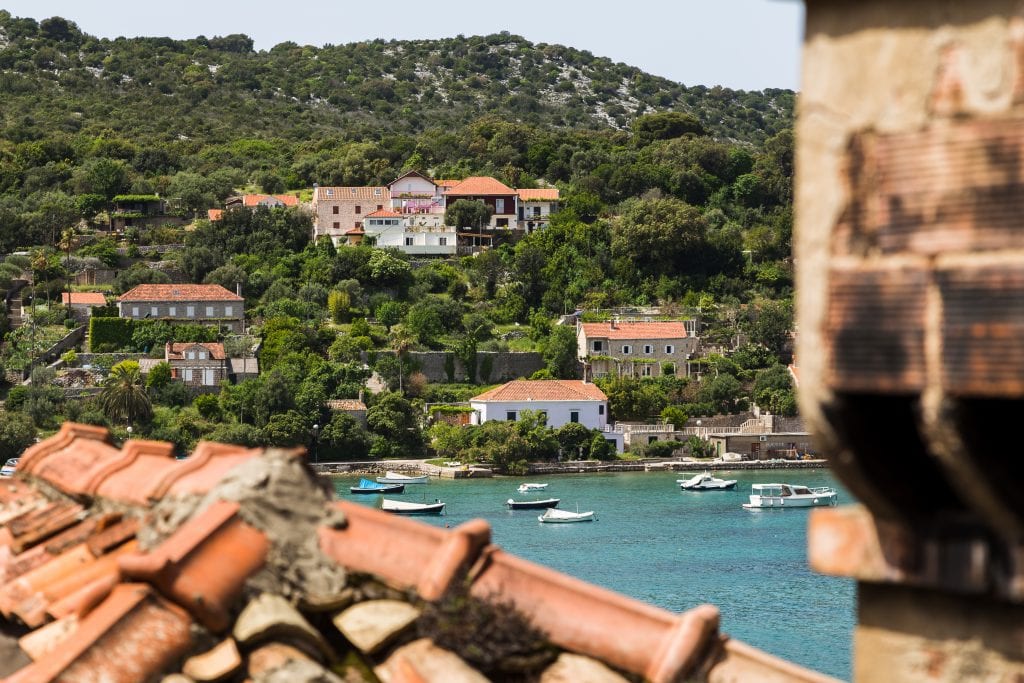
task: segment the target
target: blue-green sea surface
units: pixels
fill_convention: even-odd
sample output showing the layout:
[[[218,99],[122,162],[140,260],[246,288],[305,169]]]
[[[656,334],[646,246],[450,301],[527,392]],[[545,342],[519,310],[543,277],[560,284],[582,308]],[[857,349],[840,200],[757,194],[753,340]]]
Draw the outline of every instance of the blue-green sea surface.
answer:
[[[825,469],[717,472],[718,477],[739,480],[736,492],[681,492],[675,480],[693,475],[684,473],[612,473],[470,480],[432,480],[426,485],[411,485],[395,499],[416,502],[445,501],[446,516],[416,518],[430,524],[453,527],[475,517],[491,523],[493,542],[516,555],[672,611],[682,611],[704,603],[713,603],[721,610],[723,632],[770,653],[844,680],[850,678],[852,633],[855,621],[855,582],[812,573],[806,562],[807,509],[752,511],[743,509],[753,483],[783,482],[813,486],[837,486],[836,480]],[[599,522],[574,524],[541,524],[536,520],[542,510],[508,511],[504,504],[509,497],[518,499],[557,497],[563,510],[595,510]],[[336,477],[337,497],[374,506],[380,496],[350,495],[349,488],[359,477]],[[533,496],[518,495],[516,488],[523,481],[549,483],[548,489]],[[855,501],[839,486],[839,505]]]

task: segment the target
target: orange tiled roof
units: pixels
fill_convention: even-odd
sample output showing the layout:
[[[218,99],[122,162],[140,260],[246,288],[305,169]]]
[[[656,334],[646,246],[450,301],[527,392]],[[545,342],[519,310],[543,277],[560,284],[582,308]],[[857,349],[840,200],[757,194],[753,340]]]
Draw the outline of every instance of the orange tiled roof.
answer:
[[[223,217],[224,209],[207,209],[208,221],[215,221],[219,220]]]
[[[360,200],[365,201],[390,201],[390,191],[388,187],[378,186],[363,186],[359,187],[317,187],[313,197],[318,201]]]
[[[202,347],[209,351],[212,359],[217,360],[222,360],[226,358],[223,344],[202,342],[193,343],[189,342],[167,342],[165,349],[165,358],[168,360],[184,360],[184,352],[188,349],[197,346]]]
[[[685,324],[681,322],[618,322],[613,325],[609,322],[585,323],[580,324],[587,339],[600,338],[619,340],[672,339],[687,338],[687,334]]]
[[[65,305],[88,305],[103,306],[107,303],[104,294],[97,292],[64,292],[62,295],[62,303]]]
[[[558,188],[538,188],[536,189],[517,189],[516,191],[520,199],[524,201],[551,201],[558,200],[560,195]]]
[[[606,401],[607,397],[596,385],[578,380],[514,380],[469,399],[473,401],[577,401],[583,400],[596,401]]]
[[[490,543],[490,526],[478,519],[448,531],[350,502],[331,502],[300,449],[283,452],[201,442],[189,459],[175,460],[171,443],[132,440],[117,449],[104,428],[65,423],[57,434],[24,451],[16,475],[0,486],[0,619],[25,624],[13,659],[0,663],[12,683],[84,680],[143,681],[181,671],[194,680],[285,679],[293,664],[326,675],[330,669],[348,681],[342,662],[355,659],[362,670],[375,669],[385,681],[487,680],[467,662],[474,654],[445,650],[424,637],[409,643],[415,620],[457,591],[461,599],[497,611],[512,627],[537,630],[545,655],[538,665],[557,680],[621,680],[611,667],[655,683],[687,679],[700,673],[723,680],[797,680],[807,683],[832,681],[719,635],[718,609],[706,605],[678,614],[647,605],[510,555]],[[210,637],[191,638],[200,625]],[[349,584],[348,572],[365,578]]]
[[[393,211],[388,209],[382,209],[380,210],[376,210],[363,216],[366,218],[399,218],[404,217],[402,213]]]
[[[492,177],[470,177],[465,179],[456,185],[447,189],[445,193],[450,196],[469,196],[492,195],[515,195],[516,191]]]
[[[205,284],[201,285],[191,284],[180,285],[172,284],[143,284],[137,286],[119,297],[118,301],[126,302],[143,301],[151,302],[164,301],[243,301],[243,298],[219,285],[213,284]]]
[[[281,194],[274,195],[258,194],[247,194],[242,196],[242,200],[243,206],[250,207],[258,206],[262,202],[270,198],[274,198],[286,206],[298,206],[298,197],[293,195]]]
[[[366,232],[361,228],[356,227],[349,230],[343,234],[350,235],[362,235]]]

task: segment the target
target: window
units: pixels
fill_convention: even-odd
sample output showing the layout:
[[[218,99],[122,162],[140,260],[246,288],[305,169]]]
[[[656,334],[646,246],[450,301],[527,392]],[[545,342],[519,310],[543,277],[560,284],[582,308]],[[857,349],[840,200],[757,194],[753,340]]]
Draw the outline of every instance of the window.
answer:
[[[665,355],[666,354],[670,355],[674,353],[674,346],[672,345],[666,345],[664,348]]]
[[[151,306],[150,313],[151,317],[157,317],[158,315],[158,307],[156,306]]]
[[[509,421],[516,421],[516,412],[514,411],[507,411],[506,414],[506,420]]]
[[[214,307],[212,306],[207,306],[206,309],[206,317],[213,317],[214,315]]]
[[[202,381],[203,385],[208,386],[214,385],[214,369],[204,369],[203,372]]]
[[[379,204],[378,204],[376,208],[377,208],[378,212],[379,211],[383,209],[383,205]]]
[[[188,352],[187,353],[187,358],[190,360],[195,360],[196,356],[194,351],[190,351]]]
[[[325,194],[328,198],[333,196],[333,189],[331,188],[325,188]]]
[[[377,196],[381,196],[381,188],[375,188],[374,191],[374,195]],[[382,207],[378,206],[378,209]]]
[[[534,206],[533,209],[533,216],[538,218],[541,214],[541,207],[539,206]]]
[[[495,223],[496,227],[508,227],[508,218],[496,218]]]
[[[414,238],[412,237],[405,237],[405,245],[408,246],[413,246],[414,242]]]
[[[195,307],[193,306],[187,306],[186,313],[187,317],[195,317]]]
[[[332,213],[335,214],[339,214],[340,207],[336,205],[332,207]]]
[[[357,205],[355,207],[355,213],[357,214],[361,214],[361,206]]]
[[[579,411],[570,411],[570,422],[574,423],[578,423],[579,421]]]
[[[651,345],[644,345],[644,354],[650,355],[653,351],[653,346]]]
[[[505,200],[502,198],[496,198],[495,201],[495,214],[505,214]]]
[[[132,317],[139,317],[139,307],[135,306],[133,307],[132,308]]]
[[[442,246],[447,246],[447,237],[440,237],[439,240],[439,245]]]
[[[641,376],[648,377],[652,375],[652,370],[651,365],[643,365],[641,372]]]
[[[594,340],[592,343],[592,350],[595,352],[603,352],[603,340]]]
[[[225,306],[224,313],[225,317],[228,317],[233,315],[233,307],[231,306]]]
[[[191,382],[193,378],[193,370],[188,368],[184,370],[183,375],[183,379],[187,382]]]
[[[547,411],[539,411],[538,416],[540,422],[544,425],[548,425],[548,418]]]
[[[598,407],[598,414],[600,415],[604,415],[605,413],[605,405],[601,403]]]
[[[340,222],[333,222],[332,226],[334,230],[335,229],[340,229]]]
[[[171,306],[170,308],[169,306],[169,316],[173,317],[176,316],[176,308],[175,306]]]
[[[625,355],[627,355],[631,354],[632,350],[631,345],[623,345],[621,348],[621,352]]]

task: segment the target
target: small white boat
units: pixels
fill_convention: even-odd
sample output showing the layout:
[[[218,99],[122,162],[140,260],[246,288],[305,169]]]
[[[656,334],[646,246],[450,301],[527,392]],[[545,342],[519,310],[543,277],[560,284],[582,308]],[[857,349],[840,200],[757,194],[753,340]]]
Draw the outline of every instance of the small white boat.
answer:
[[[781,483],[754,484],[749,498],[750,502],[742,505],[747,509],[778,509],[823,506],[832,506],[837,504],[837,494],[836,489],[829,487],[811,487]]]
[[[519,501],[510,498],[506,502],[507,507],[511,510],[532,509],[543,509],[557,507],[561,499],[552,498],[541,500]]]
[[[543,523],[572,523],[579,522],[596,521],[596,517],[594,511],[580,512],[573,512],[562,510],[555,508],[548,508],[543,515],[538,516],[538,520]]]
[[[11,477],[15,474],[19,460],[19,458],[9,458],[0,469],[0,477]]]
[[[385,476],[376,478],[377,483],[390,484],[426,484],[428,481],[428,475],[412,476],[405,475],[391,471],[387,471]]]
[[[546,489],[549,485],[546,483],[523,483],[517,489],[519,493],[525,493],[539,491]]]
[[[738,480],[725,480],[714,477],[708,472],[704,472],[689,479],[678,479],[677,482],[682,490],[697,491],[729,490],[735,488]]]
[[[446,504],[437,499],[432,503],[418,503],[394,500],[382,498],[381,510],[397,514],[416,515],[439,515],[443,513]]]

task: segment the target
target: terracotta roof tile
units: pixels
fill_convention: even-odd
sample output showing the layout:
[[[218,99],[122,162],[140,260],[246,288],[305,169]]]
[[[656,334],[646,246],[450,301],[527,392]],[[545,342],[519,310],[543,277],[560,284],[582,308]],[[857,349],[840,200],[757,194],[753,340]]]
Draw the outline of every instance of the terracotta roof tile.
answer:
[[[596,385],[578,380],[514,380],[505,384],[471,398],[470,401],[606,401],[607,397]]]
[[[165,360],[185,360],[184,353],[189,349],[195,347],[201,347],[209,351],[212,359],[217,360],[224,360],[226,356],[223,344],[214,342],[167,342],[165,348]]]
[[[558,188],[538,188],[536,189],[517,189],[516,191],[520,199],[524,201],[555,201],[559,199],[559,192]]]
[[[106,300],[104,294],[99,292],[62,292],[62,303],[65,305],[79,305],[102,306],[106,305]]]
[[[151,491],[151,495],[155,500],[168,495],[182,495],[192,493],[205,493],[214,487],[230,470],[260,454],[260,450],[231,445],[208,442],[200,442],[189,458],[179,461],[158,480]]]
[[[165,442],[133,440],[126,443],[121,452],[121,457],[110,461],[105,466],[94,473],[87,485],[89,492],[103,498],[139,505],[146,505],[149,500],[149,494],[158,481],[162,474],[173,468],[175,464],[173,445]]]
[[[666,322],[618,322],[613,324],[609,322],[587,323],[581,323],[582,330],[587,339],[600,338],[615,340],[678,339],[687,337],[686,325],[682,322],[664,321]]]
[[[222,209],[207,209],[207,219],[212,222],[220,220],[223,216],[224,210]]]
[[[145,301],[166,301],[177,302],[200,301],[244,301],[244,298],[219,285],[213,284],[143,284],[137,286],[128,292],[118,297],[118,301],[124,302]]]
[[[449,196],[516,195],[517,191],[511,188],[492,177],[468,177],[457,184],[447,189],[444,193]]]
[[[361,228],[356,227],[349,230],[343,234],[350,235],[362,235],[366,232]]]
[[[390,189],[382,186],[363,186],[361,187],[317,187],[314,197],[318,201],[336,201],[340,200],[359,201],[390,201]]]
[[[393,211],[388,209],[380,209],[364,215],[365,218],[399,218],[404,217],[402,213]]]
[[[293,195],[281,194],[274,195],[258,194],[247,194],[242,196],[242,204],[246,207],[256,207],[267,200],[272,198],[289,207],[298,205],[299,201],[297,197]]]

